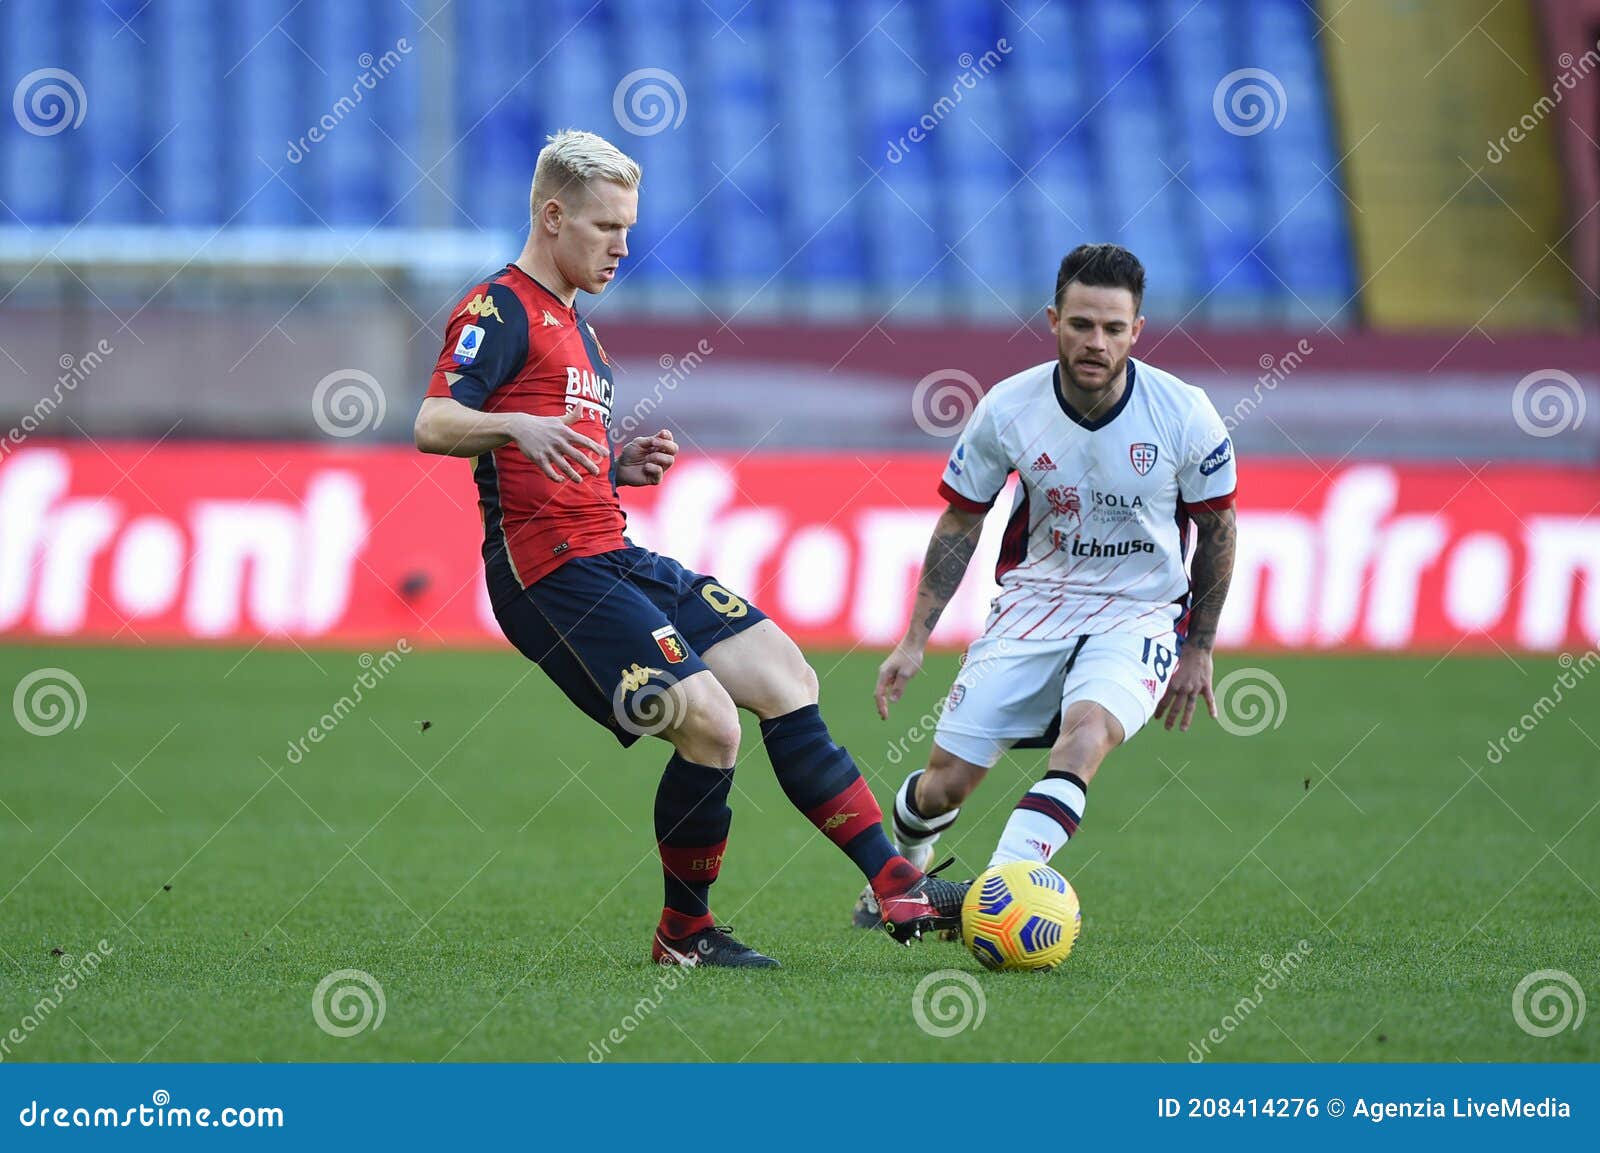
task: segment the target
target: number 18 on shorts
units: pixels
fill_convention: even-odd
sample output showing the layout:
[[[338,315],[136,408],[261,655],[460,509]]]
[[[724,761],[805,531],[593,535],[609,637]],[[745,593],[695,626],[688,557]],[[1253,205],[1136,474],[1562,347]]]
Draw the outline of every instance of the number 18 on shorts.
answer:
[[[1090,701],[1102,706],[1120,722],[1126,742],[1149,721],[1175,666],[1180,641],[1171,631],[1156,637],[1117,633],[1034,641],[983,636],[971,646],[943,709],[936,731],[936,743],[957,757],[990,768],[1004,751],[1021,740],[1033,744],[1058,730],[1061,714],[1076,701]]]

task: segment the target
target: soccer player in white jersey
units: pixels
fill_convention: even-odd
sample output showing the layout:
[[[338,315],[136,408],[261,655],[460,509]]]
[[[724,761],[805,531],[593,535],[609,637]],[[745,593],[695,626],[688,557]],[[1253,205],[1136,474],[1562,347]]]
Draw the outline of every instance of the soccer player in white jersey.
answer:
[[[882,718],[923,664],[926,642],[974,556],[983,520],[1013,471],[1019,476],[995,574],[1000,587],[982,637],[971,645],[940,716],[928,765],[905,778],[892,806],[896,842],[912,862],[926,868],[937,837],[955,823],[961,805],[1009,746],[1049,744],[1048,771],[1018,802],[989,863],[1050,859],[1067,844],[1083,816],[1088,787],[1107,755],[1155,716],[1186,731],[1201,698],[1214,718],[1212,647],[1234,564],[1236,467],[1227,428],[1202,390],[1129,355],[1141,332],[1144,270],[1134,254],[1114,244],[1078,246],[1061,263],[1049,319],[1057,357],[996,384],[977,405],[949,459],[938,491],[948,503],[931,537],[907,632],[880,668],[875,697]],[[870,890],[857,905],[857,924],[880,923]],[[1197,532],[1190,572],[1183,563],[1191,523]],[[945,928],[957,925],[960,911],[946,910]]]

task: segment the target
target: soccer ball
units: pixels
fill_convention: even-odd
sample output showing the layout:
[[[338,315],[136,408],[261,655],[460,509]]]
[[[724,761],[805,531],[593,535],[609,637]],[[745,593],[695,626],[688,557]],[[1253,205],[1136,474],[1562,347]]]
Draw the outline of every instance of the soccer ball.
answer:
[[[987,968],[994,970],[1046,970],[1055,968],[1068,957],[1082,928],[1078,895],[1063,876],[1047,865],[1029,861],[1013,861],[989,868],[974,881],[962,906],[962,935],[967,948]]]

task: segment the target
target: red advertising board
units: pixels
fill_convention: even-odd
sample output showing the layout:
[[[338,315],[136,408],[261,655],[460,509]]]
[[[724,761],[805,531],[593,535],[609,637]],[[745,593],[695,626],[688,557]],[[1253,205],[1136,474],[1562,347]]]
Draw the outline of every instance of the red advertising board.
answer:
[[[365,645],[408,637],[413,644],[501,644],[482,586],[479,519],[468,461],[425,457],[407,449],[234,444],[72,443],[27,444],[0,459],[0,636],[129,642],[255,641]],[[1239,560],[1218,643],[1233,648],[1552,649],[1592,645],[1600,635],[1600,478],[1589,469],[1246,460],[1241,465]],[[660,488],[623,490],[632,536],[749,595],[803,644],[887,646],[902,629],[929,531],[942,505],[935,492],[940,456],[838,453],[683,456]],[[1005,498],[1001,498],[975,563],[935,638],[958,646],[982,632]]]

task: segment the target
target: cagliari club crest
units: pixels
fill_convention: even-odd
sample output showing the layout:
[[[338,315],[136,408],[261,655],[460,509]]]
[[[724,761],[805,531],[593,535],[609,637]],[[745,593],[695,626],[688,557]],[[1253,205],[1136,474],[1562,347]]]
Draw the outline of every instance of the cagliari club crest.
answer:
[[[1158,446],[1148,442],[1137,442],[1130,445],[1129,452],[1130,462],[1137,473],[1141,476],[1147,475],[1156,463],[1158,455]]]

